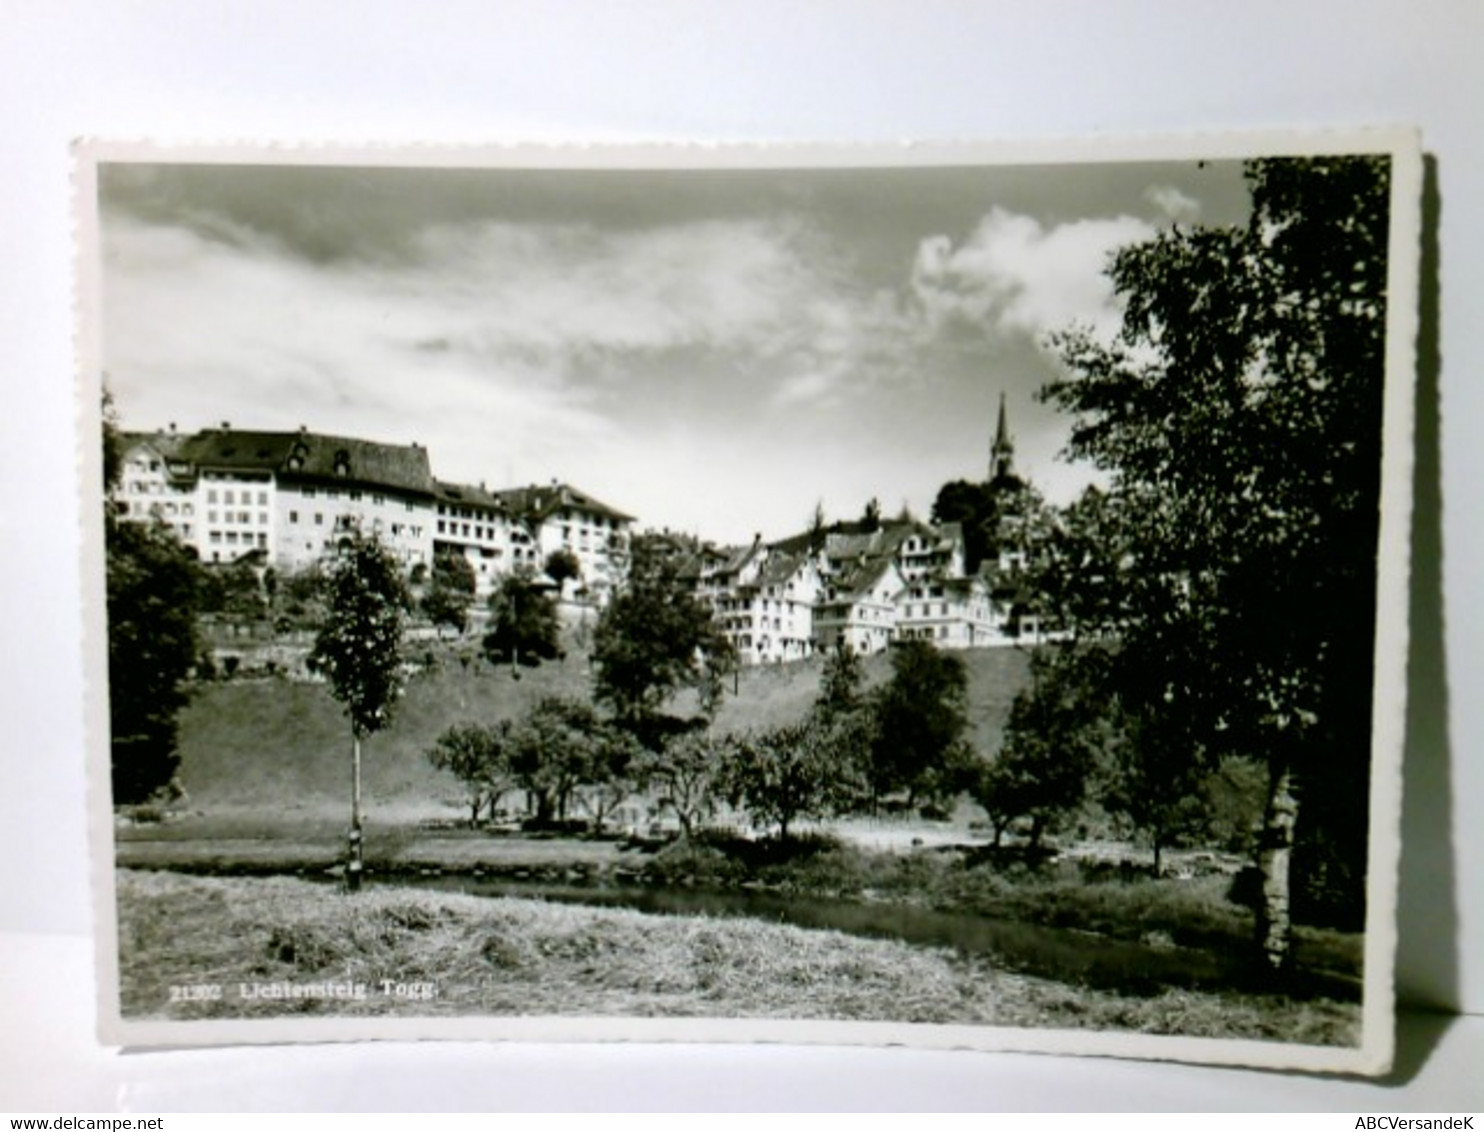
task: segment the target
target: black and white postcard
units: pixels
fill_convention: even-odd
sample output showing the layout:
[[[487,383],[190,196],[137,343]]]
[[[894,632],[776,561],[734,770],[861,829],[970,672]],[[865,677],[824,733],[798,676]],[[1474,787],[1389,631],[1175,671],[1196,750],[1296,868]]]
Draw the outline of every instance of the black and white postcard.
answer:
[[[1113,1055],[1364,1073],[1390,1065],[1421,159],[1412,133],[1356,131],[988,145],[388,149],[80,144],[77,151],[79,406],[89,636],[91,813],[103,1040],[128,1045],[422,1037],[875,1043]]]

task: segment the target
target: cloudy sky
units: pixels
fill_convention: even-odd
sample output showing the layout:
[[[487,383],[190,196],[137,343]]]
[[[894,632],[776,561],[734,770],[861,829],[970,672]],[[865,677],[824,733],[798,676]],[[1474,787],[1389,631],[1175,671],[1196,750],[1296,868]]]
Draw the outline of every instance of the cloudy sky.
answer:
[[[984,476],[999,394],[1006,394],[1020,470],[1057,501],[1070,498],[1090,474],[1057,459],[1067,427],[1033,395],[1057,371],[1043,344],[1047,332],[1077,322],[1110,331],[1119,313],[1102,273],[1109,251],[1173,223],[1224,223],[1243,218],[1247,198],[1236,164],[1192,162],[1059,167],[668,171],[483,170],[113,163],[100,169],[104,369],[125,427],[297,428],[428,446],[439,478],[499,486],[563,479],[654,526],[669,526],[723,541],[780,537],[804,527],[818,500],[830,518],[856,517],[869,497],[925,515],[943,481]]]

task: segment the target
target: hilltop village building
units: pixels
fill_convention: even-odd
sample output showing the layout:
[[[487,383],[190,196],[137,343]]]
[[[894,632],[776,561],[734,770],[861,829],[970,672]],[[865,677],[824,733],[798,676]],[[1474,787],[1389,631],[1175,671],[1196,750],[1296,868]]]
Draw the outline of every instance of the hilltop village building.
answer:
[[[435,479],[427,449],[316,433],[239,431],[224,423],[214,430],[124,434],[122,475],[113,495],[118,514],[127,519],[163,521],[206,563],[250,562],[289,571],[306,568],[331,552],[354,526],[377,534],[410,572],[445,554],[463,555],[473,568],[479,599],[492,592],[501,578],[519,570],[538,574],[556,551],[568,551],[580,569],[563,584],[562,598],[583,605],[604,607],[627,577],[633,518],[566,483],[498,490]],[[688,557],[682,572],[745,664],[788,663],[845,645],[863,656],[881,652],[898,640],[921,639],[943,648],[972,648],[1021,642],[1037,628],[1016,600],[1026,557],[1016,515],[1006,515],[996,558],[968,571],[964,531],[958,522],[931,524],[909,517],[838,522],[768,544],[758,535],[746,546],[720,547],[687,539]],[[990,453],[988,485],[1018,486],[1003,396]]]
[[[758,536],[746,547],[699,546],[684,572],[745,665],[787,662],[846,645],[862,656],[882,652],[897,640],[922,639],[942,648],[973,648],[1017,643],[1038,635],[1038,626],[1022,607],[1020,578],[1028,560],[1020,515],[1001,515],[996,559],[969,571],[964,532],[959,523],[930,524],[909,517],[836,523],[768,544]],[[987,485],[1003,490],[1022,486],[1013,469],[1014,445],[1002,396],[989,459]]]
[[[630,517],[565,484],[496,491],[434,479],[427,449],[418,444],[398,445],[315,433],[242,431],[223,426],[188,434],[174,431],[124,434],[122,472],[113,503],[123,519],[162,520],[205,563],[257,562],[286,572],[305,568],[329,554],[353,526],[376,534],[408,569],[431,566],[435,554],[462,554],[474,568],[479,597],[491,593],[500,577],[523,568],[538,573],[552,550],[570,548],[582,568],[568,595],[602,605],[626,573]]]

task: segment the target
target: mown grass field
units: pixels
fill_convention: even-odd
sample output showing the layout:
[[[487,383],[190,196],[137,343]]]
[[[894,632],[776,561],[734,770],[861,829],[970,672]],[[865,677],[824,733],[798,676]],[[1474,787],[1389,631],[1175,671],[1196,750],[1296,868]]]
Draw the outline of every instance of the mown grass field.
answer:
[[[950,951],[750,921],[668,916],[512,899],[486,899],[386,887],[352,895],[297,879],[208,878],[120,870],[118,874],[121,1008],[127,1018],[261,1017],[290,1015],[610,1015],[809,1018],[1096,1029],[1323,1044],[1353,1044],[1358,1036],[1359,1008],[1323,1000],[1173,991],[1147,997],[1126,997],[994,969],[990,963]],[[359,1002],[241,998],[239,986],[268,983],[308,984],[330,981],[364,982],[373,991]],[[374,993],[381,981],[435,986],[436,997],[422,1001]],[[171,986],[220,986],[219,1001],[171,1002]]]

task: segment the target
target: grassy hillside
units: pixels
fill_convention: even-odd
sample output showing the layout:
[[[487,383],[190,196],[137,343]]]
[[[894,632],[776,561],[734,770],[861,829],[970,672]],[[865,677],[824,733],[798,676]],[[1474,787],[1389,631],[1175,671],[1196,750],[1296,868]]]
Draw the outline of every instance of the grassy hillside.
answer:
[[[342,802],[347,789],[349,733],[345,717],[325,686],[271,679],[229,681],[205,686],[181,716],[182,779],[195,806],[311,806],[324,801]],[[546,695],[586,696],[592,686],[586,654],[574,653],[564,661],[518,672],[472,660],[466,666],[450,651],[434,667],[413,677],[391,727],[367,741],[363,758],[364,792],[381,803],[456,800],[461,792],[456,781],[428,765],[424,752],[442,730],[456,722],[510,719]],[[735,696],[729,688],[716,723],[721,730],[761,729],[802,717],[818,692],[820,660],[741,672]],[[1015,649],[1001,648],[960,652],[968,670],[971,733],[977,748],[987,753],[997,750],[1011,701],[1027,679],[1028,657]],[[887,656],[870,657],[864,665],[868,686],[884,682],[891,673]],[[694,703],[681,701],[675,709],[688,711]]]

